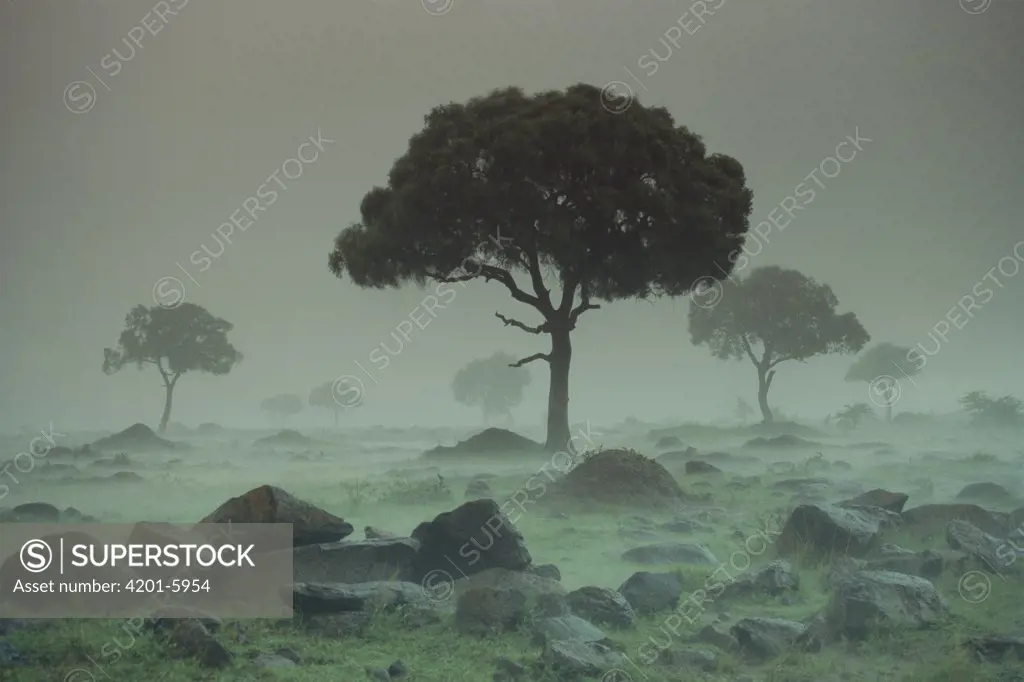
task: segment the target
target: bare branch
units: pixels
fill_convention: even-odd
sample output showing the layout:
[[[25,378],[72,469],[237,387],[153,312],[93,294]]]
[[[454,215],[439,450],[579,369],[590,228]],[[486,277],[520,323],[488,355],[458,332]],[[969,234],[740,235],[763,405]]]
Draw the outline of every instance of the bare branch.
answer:
[[[541,334],[548,331],[546,323],[533,327],[529,326],[524,323],[517,320],[506,317],[496,312],[495,316],[505,324],[505,326],[512,326],[532,334]]]
[[[510,367],[517,368],[534,361],[543,360],[549,362],[551,359],[549,354],[541,353],[536,353],[536,354],[529,356],[509,365]]]
[[[571,311],[569,318],[569,323],[570,329],[574,329],[577,320],[584,312],[601,308],[600,304],[591,304],[590,297],[589,286],[584,281],[581,287],[581,303]]]
[[[467,258],[463,265],[472,268],[478,268],[477,272],[473,273],[466,272],[465,268],[461,267],[446,275],[436,272],[428,272],[427,275],[438,282],[449,283],[464,282],[480,278],[486,281],[496,280],[507,288],[514,299],[532,306],[544,313],[543,302],[537,297],[529,294],[520,289],[509,271],[499,267],[481,263]],[[460,272],[464,274],[455,274]]]

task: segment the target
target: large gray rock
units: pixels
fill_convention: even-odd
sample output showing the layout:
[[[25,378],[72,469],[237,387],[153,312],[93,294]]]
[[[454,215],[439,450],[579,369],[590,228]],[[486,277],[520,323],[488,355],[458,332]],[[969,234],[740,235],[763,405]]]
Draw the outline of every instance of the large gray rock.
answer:
[[[440,514],[431,521],[422,523],[412,532],[412,537],[420,543],[414,570],[421,580],[439,571],[452,575],[456,578],[469,576],[491,568],[522,570],[532,564],[532,558],[520,533],[491,498],[469,501],[451,511]]]
[[[930,504],[912,508],[903,512],[902,517],[906,525],[920,531],[935,531],[946,528],[949,522],[955,520],[965,520],[993,537],[1005,538],[1010,530],[1010,518],[1007,514],[986,509],[973,504],[954,503],[952,504]]]
[[[485,635],[513,630],[526,619],[527,611],[527,597],[521,592],[514,589],[503,589],[491,587],[474,587],[465,591],[458,597],[455,614],[455,622],[457,630],[465,634]]]
[[[784,527],[778,541],[778,550],[781,555],[797,554],[805,551],[820,557],[842,554],[855,557],[861,557],[869,553],[879,540],[885,520],[881,514],[888,513],[879,508],[847,508],[825,504],[806,504],[794,509]]]
[[[800,623],[776,618],[758,618],[745,618],[737,622],[730,631],[738,643],[741,653],[747,658],[760,663],[776,658],[792,646],[804,631],[806,626]]]
[[[826,612],[826,618],[832,631],[854,640],[866,640],[874,631],[888,632],[902,630],[931,628],[939,624],[948,613],[948,606],[931,582],[919,577],[887,571],[859,571],[839,577]]]
[[[896,513],[901,513],[909,497],[906,493],[891,492],[883,489],[873,489],[857,496],[839,503],[839,506],[848,507],[878,507]]]
[[[636,612],[622,594],[609,588],[594,586],[584,586],[568,594],[567,599],[569,605],[573,612],[599,625],[605,625],[618,628],[627,628],[633,625],[636,618]]]
[[[676,608],[684,589],[683,581],[678,573],[665,573],[637,572],[625,581],[618,589],[636,613],[646,615]]]
[[[383,608],[408,605],[412,605],[424,608],[432,608],[436,606],[420,585],[406,582],[376,581],[356,584],[298,582],[292,586],[292,601],[294,610],[305,615],[314,615],[368,610],[372,608]]]
[[[661,542],[638,547],[628,550],[622,554],[622,559],[629,562],[650,565],[691,564],[716,566],[720,563],[706,546],[700,544],[673,542]]]
[[[753,572],[744,573],[731,583],[727,584],[723,593],[723,598],[750,596],[764,594],[771,596],[776,596],[799,591],[800,585],[799,575],[788,561],[780,559],[772,562]]]
[[[999,539],[988,534],[966,521],[960,520],[954,520],[948,524],[946,532],[947,543],[952,549],[963,551],[979,562],[984,569],[999,574],[1017,570],[1015,551],[1010,543]]]
[[[391,580],[419,582],[420,578],[416,575],[415,565],[419,544],[410,538],[393,538],[353,541],[345,541],[298,547],[293,550],[293,573],[295,582],[354,583]]]

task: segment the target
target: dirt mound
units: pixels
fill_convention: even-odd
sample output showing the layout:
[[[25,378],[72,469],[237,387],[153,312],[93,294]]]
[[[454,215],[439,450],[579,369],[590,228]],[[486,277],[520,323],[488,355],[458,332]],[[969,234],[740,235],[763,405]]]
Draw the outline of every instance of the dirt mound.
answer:
[[[261,446],[284,446],[286,447],[299,446],[303,447],[312,445],[317,442],[295,430],[288,429],[284,429],[275,434],[256,440],[254,445]]]
[[[92,444],[92,448],[109,451],[117,450],[126,451],[152,451],[173,450],[179,447],[179,444],[159,437],[145,424],[137,423],[119,433],[98,440]]]
[[[424,453],[424,457],[461,456],[473,455],[518,454],[524,453],[537,454],[543,452],[543,445],[510,431],[499,428],[489,428],[453,446],[438,446]]]
[[[742,448],[773,449],[817,449],[822,447],[820,443],[803,439],[801,437],[789,434],[784,434],[772,438],[758,437],[750,440],[743,444]]]
[[[655,507],[674,506],[688,498],[672,476],[660,463],[633,450],[606,450],[589,457],[572,470],[556,486],[559,498],[585,504]]]

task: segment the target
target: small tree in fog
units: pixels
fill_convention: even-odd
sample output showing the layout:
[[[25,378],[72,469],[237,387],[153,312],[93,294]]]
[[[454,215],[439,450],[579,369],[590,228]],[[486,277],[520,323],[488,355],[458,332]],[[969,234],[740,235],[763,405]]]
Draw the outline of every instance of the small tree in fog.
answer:
[[[304,406],[303,402],[300,396],[292,394],[279,394],[265,399],[260,404],[260,409],[265,412],[278,418],[285,419],[300,413]]]
[[[865,420],[874,417],[875,413],[868,403],[860,402],[848,406],[836,413],[835,418],[836,425],[844,429],[855,429]]]
[[[907,359],[912,349],[889,343],[879,343],[866,351],[853,362],[844,379],[847,381],[868,383],[869,396],[872,403],[884,407],[886,412],[886,421],[891,422],[893,407],[902,395],[900,377],[913,377],[921,368]]]
[[[738,397],[736,405],[734,409],[734,413],[741,423],[746,424],[750,418],[754,414],[754,410],[750,404],[741,397]]]
[[[359,406],[362,402],[362,389],[351,382],[343,379],[339,379],[332,382],[327,382],[312,389],[308,399],[309,406],[324,408],[330,410],[334,416],[334,426],[338,426],[338,417],[341,411]]]
[[[227,334],[234,328],[230,322],[213,316],[201,306],[190,303],[182,303],[174,308],[135,306],[126,317],[125,328],[120,335],[118,349],[104,348],[103,372],[109,375],[117,372],[126,365],[135,364],[140,370],[146,365],[155,365],[160,373],[165,391],[165,405],[157,432],[164,433],[170,418],[174,389],[179,378],[188,372],[200,372],[225,376],[243,357],[227,339]]]
[[[1024,425],[1024,403],[1012,395],[1007,395],[1000,398],[991,398],[987,393],[980,391],[973,391],[962,397],[959,402],[964,410],[970,415],[972,424],[976,426],[990,428],[1010,428]]]
[[[708,153],[701,138],[675,121],[666,108],[652,107],[583,83],[566,89],[529,95],[517,88],[506,88],[465,102],[439,105],[426,115],[424,128],[410,139],[407,151],[392,165],[385,187],[375,187],[362,199],[360,221],[340,232],[327,262],[332,273],[365,288],[399,287],[408,282],[437,284],[421,306],[429,311],[421,319],[446,316],[435,311],[451,305],[470,280],[498,283],[540,319],[532,324],[495,313],[506,326],[549,338],[550,351],[534,353],[515,364],[543,361],[550,367],[546,447],[553,452],[565,448],[569,440],[569,380],[572,351],[571,336],[583,314],[600,307],[598,302],[686,295],[700,278],[727,276],[748,229],[752,200],[741,164],[731,157]]]
[[[484,424],[489,425],[492,417],[504,416],[508,425],[513,424],[512,409],[522,403],[524,390],[532,380],[527,369],[516,366],[516,358],[508,354],[499,352],[489,357],[472,361],[458,371],[453,380],[451,387],[456,401],[464,405],[481,409]]]
[[[713,304],[697,299],[692,300],[689,315],[689,328],[693,345],[707,345],[715,357],[725,360],[748,358],[756,368],[758,379],[758,401],[764,423],[774,421],[767,398],[779,364],[788,361],[803,362],[816,355],[857,353],[868,342],[869,336],[854,313],[836,314],[838,300],[828,285],[821,284],[797,271],[773,266],[754,269],[745,280],[728,279],[716,285],[720,288]]]

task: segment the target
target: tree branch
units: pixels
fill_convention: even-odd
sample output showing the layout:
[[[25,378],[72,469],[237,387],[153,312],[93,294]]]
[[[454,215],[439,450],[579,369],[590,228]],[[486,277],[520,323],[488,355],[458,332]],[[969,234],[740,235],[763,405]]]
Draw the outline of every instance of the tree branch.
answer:
[[[776,373],[773,369],[767,372],[766,379],[766,388],[770,388],[773,379]]]
[[[542,301],[536,296],[531,295],[520,289],[509,271],[499,267],[480,263],[468,259],[464,263],[468,262],[471,267],[479,267],[478,272],[472,274],[468,273],[461,267],[446,275],[430,271],[425,274],[441,283],[455,283],[469,281],[475,279],[482,278],[486,281],[496,280],[507,288],[514,299],[532,306],[544,313],[544,307]],[[460,275],[454,274],[460,270],[466,274]]]
[[[591,304],[590,299],[589,287],[585,281],[581,287],[581,304],[571,311],[569,317],[569,325],[570,329],[574,329],[577,320],[584,312],[601,308],[600,304]]]
[[[550,362],[551,359],[549,354],[541,353],[536,353],[536,354],[529,356],[509,365],[510,367],[517,368],[534,361],[542,360]]]
[[[750,343],[745,334],[741,334],[740,337],[743,346],[749,358],[756,367],[760,367],[760,366],[754,354]]]
[[[503,322],[507,326],[512,326],[532,334],[541,334],[548,331],[546,322],[540,325],[533,327],[529,326],[524,323],[517,320],[506,317],[496,312],[495,316]]]

